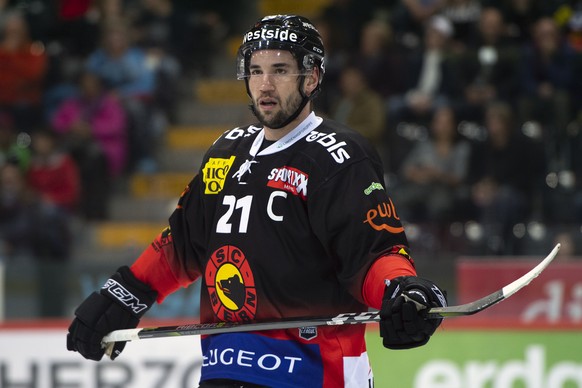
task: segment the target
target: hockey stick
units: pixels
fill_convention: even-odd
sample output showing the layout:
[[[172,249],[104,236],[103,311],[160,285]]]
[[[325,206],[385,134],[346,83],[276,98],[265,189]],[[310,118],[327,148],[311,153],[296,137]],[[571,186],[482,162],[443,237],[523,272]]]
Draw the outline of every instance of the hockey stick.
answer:
[[[116,330],[106,335],[102,341],[103,346],[111,349],[113,342],[131,341],[152,338],[228,333],[297,328],[301,327],[328,326],[351,324],[361,324],[372,323],[380,321],[380,313],[376,311],[356,313],[346,313],[333,317],[297,318],[284,319],[277,321],[247,323],[233,322],[203,323],[161,327]],[[501,289],[480,299],[463,305],[431,308],[427,314],[427,319],[445,318],[470,315],[475,314],[509,297],[527,285],[547,267],[555,257],[561,245],[557,244],[545,259],[527,273]]]

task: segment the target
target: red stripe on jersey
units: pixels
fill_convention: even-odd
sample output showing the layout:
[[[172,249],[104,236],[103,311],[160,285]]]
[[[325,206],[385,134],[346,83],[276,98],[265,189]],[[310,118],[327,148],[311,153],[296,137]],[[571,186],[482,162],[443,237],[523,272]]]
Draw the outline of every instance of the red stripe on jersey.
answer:
[[[182,281],[178,280],[172,271],[167,255],[172,255],[173,249],[164,249],[164,245],[171,247],[171,243],[167,245],[167,239],[162,232],[139,257],[130,267],[136,278],[148,285],[158,292],[157,302],[161,304],[167,296],[182,287],[187,287],[192,281]]]
[[[403,256],[398,254],[390,254],[381,257],[374,262],[368,271],[365,278],[362,289],[362,293],[365,303],[369,306],[377,309],[381,309],[382,299],[384,292],[386,279],[393,279],[400,276],[416,276],[416,272],[410,260]]]

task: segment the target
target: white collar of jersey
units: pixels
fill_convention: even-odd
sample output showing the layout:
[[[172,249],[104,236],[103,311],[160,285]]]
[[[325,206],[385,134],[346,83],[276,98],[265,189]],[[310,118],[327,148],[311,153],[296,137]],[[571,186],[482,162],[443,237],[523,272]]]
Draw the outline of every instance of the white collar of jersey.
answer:
[[[258,152],[264,139],[264,127],[259,133],[253,143],[249,152],[252,157],[258,156],[269,155],[284,150],[303,138],[314,129],[322,123],[323,119],[317,116],[312,111],[309,116],[295,128],[290,132],[277,141],[261,151]]]
[[[264,128],[261,130],[255,139],[249,151],[251,158],[246,160],[240,167],[238,171],[233,176],[233,178],[237,178],[240,184],[246,184],[242,177],[248,172],[250,175],[252,163],[259,163],[253,159],[257,156],[270,155],[285,149],[289,147],[306,136],[314,129],[322,123],[323,119],[317,116],[312,111],[309,116],[295,128],[290,132],[274,143],[259,152],[260,148],[265,136],[264,133]]]

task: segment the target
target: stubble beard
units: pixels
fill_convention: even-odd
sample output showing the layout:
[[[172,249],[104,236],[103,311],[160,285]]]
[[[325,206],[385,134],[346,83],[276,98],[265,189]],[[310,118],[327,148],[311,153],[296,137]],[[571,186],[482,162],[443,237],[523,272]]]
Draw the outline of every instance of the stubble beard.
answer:
[[[280,108],[277,112],[264,114],[260,109],[260,106],[255,99],[254,106],[254,112],[259,121],[265,126],[272,129],[277,129],[281,127],[300,106],[302,101],[301,97],[296,94],[291,96],[290,96],[282,103],[280,99],[276,99]]]

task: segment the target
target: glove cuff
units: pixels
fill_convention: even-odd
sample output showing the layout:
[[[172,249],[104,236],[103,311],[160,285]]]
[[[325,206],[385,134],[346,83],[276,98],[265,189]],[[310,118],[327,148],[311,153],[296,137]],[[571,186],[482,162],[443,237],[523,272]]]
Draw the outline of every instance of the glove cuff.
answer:
[[[139,319],[149,310],[154,303],[157,297],[157,292],[148,285],[136,278],[127,265],[119,268],[117,272],[111,276],[101,288],[101,294],[116,302],[125,310],[129,312],[134,316]]]

